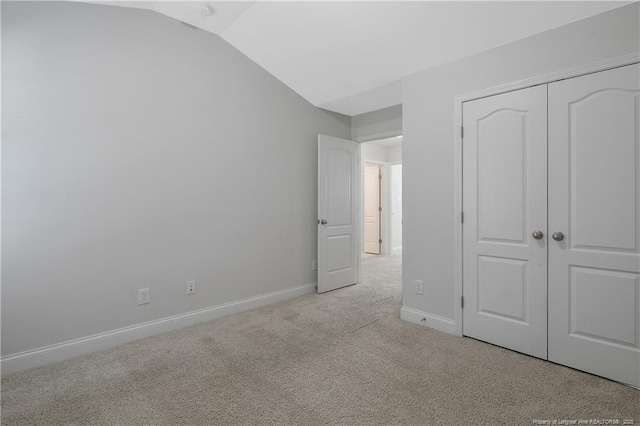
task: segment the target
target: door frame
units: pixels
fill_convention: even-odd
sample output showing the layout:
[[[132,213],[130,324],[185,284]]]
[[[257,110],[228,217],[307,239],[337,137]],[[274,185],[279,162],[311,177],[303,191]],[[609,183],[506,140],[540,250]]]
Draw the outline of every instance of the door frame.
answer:
[[[526,88],[543,84],[548,84],[557,81],[630,65],[640,63],[640,52],[630,54],[541,75],[461,95],[455,96],[454,101],[454,126],[453,130],[454,162],[454,286],[454,307],[455,335],[463,336],[463,317],[462,306],[463,284],[463,225],[462,221],[463,203],[463,194],[462,133],[463,103],[470,101]]]

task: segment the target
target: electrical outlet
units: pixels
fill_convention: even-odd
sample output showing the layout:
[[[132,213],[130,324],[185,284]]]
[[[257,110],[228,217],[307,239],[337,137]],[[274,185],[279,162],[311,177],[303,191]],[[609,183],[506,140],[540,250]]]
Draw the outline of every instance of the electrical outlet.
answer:
[[[414,281],[415,285],[415,293],[421,295],[423,294],[423,281],[421,280],[416,280]]]
[[[196,281],[188,281],[187,283],[186,290],[186,294],[188,295],[195,294],[196,290]]]
[[[149,304],[150,302],[150,292],[149,288],[144,288],[146,289],[139,289],[138,294],[138,305]]]
[[[312,260],[312,271],[317,271],[318,269],[318,267],[317,260],[313,259],[315,260]]]

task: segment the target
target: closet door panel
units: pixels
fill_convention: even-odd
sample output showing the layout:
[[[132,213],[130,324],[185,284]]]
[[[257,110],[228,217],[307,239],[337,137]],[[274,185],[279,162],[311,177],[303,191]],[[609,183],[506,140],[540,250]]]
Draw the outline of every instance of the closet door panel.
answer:
[[[546,86],[539,86],[468,102],[463,105],[463,122],[465,133],[463,144],[463,207],[465,214],[463,233],[463,289],[465,304],[463,312],[463,331],[465,335],[545,359],[547,355],[547,226],[547,170],[546,131],[547,111]],[[543,237],[537,240],[531,235],[539,230]]]
[[[549,360],[640,387],[640,125],[640,70],[638,64],[549,84],[549,233],[556,233],[557,240],[549,239]]]

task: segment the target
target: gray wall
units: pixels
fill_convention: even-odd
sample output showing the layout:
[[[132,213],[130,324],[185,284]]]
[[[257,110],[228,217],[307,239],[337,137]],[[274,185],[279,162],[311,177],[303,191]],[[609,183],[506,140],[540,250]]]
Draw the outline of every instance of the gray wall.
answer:
[[[388,148],[383,146],[370,143],[361,143],[361,158],[364,160],[370,160],[380,162],[388,162]]]
[[[310,262],[316,258],[317,133],[350,138],[350,119],[315,108],[217,36],[197,30],[150,11],[74,3],[2,3],[2,354],[10,354],[151,320],[317,281]],[[151,288],[151,304],[137,307],[137,289]],[[197,280],[197,295],[185,296],[186,280]]]
[[[402,133],[402,104],[354,116],[352,118],[352,124],[351,139],[359,141],[365,141],[401,135]]]
[[[387,149],[388,157],[388,161],[394,163],[401,162],[402,160],[402,145],[398,145],[398,146],[391,147]]]
[[[406,307],[454,320],[454,288],[453,283],[454,223],[459,217],[454,215],[454,197],[453,150],[454,136],[453,109],[455,96],[548,73],[639,51],[639,4],[635,3],[609,12],[528,38],[433,69],[410,76],[403,81],[403,211],[404,229],[403,252],[403,302]],[[417,279],[424,280],[424,295],[415,295],[412,283]]]

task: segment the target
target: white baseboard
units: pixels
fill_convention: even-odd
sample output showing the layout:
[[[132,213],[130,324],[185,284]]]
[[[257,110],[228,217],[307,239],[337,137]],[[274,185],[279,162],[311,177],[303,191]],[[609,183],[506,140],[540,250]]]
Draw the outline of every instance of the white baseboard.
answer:
[[[0,364],[2,375],[13,373],[109,348],[165,332],[208,321],[232,314],[253,309],[311,293],[316,292],[316,282],[288,289],[273,292],[236,301],[230,302],[127,327],[101,333],[52,345],[5,356],[1,358]]]
[[[424,326],[453,335],[459,335],[456,330],[456,325],[454,320],[449,319],[405,307],[402,307],[401,312],[401,319],[413,323]]]

